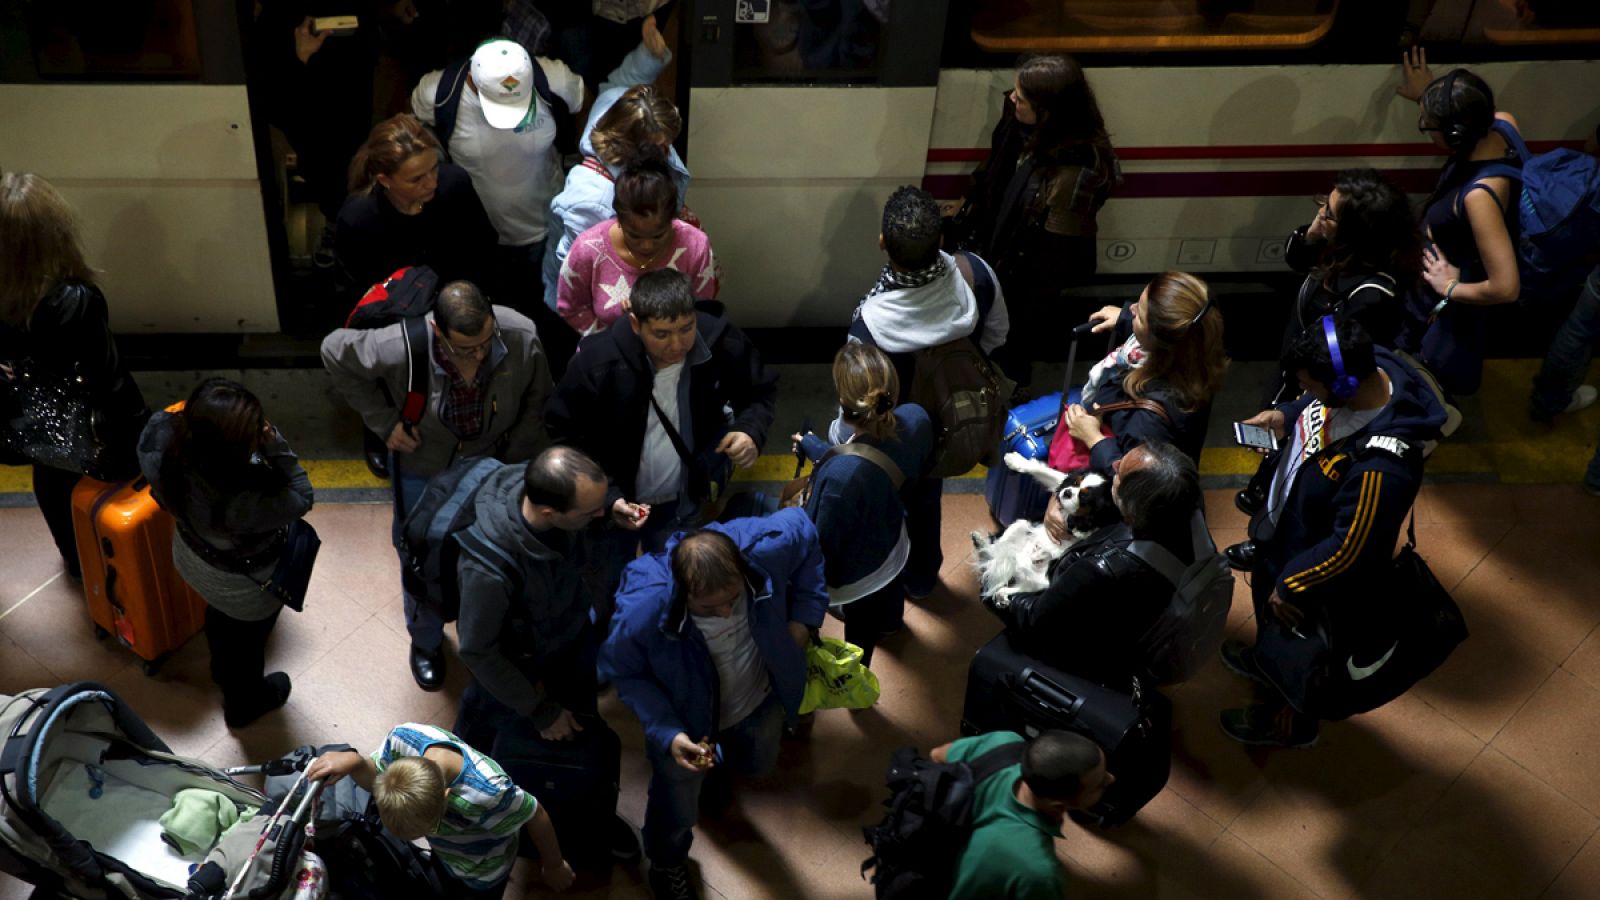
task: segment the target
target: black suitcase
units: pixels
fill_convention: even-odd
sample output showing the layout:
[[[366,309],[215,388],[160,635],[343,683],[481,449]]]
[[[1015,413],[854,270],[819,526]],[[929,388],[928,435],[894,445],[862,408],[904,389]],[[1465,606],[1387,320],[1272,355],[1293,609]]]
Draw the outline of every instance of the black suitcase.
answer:
[[[1124,823],[1164,788],[1170,772],[1172,713],[1169,699],[1152,688],[1139,689],[1134,682],[1132,693],[1106,687],[1040,663],[1016,651],[1003,631],[979,650],[970,666],[960,729],[965,736],[1007,729],[1031,738],[1044,730],[1059,729],[1080,733],[1094,740],[1106,753],[1108,768],[1116,780],[1099,803],[1085,815],[1073,815],[1076,820],[1109,825]]]
[[[518,786],[532,794],[551,817],[564,856],[574,868],[594,871],[607,870],[613,863],[611,830],[615,819],[619,789],[621,746],[620,737],[600,718],[581,715],[578,720],[583,730],[571,741],[548,741],[539,737],[531,722],[518,716],[510,720],[497,736],[491,756]],[[526,841],[522,849],[531,853],[532,849]]]

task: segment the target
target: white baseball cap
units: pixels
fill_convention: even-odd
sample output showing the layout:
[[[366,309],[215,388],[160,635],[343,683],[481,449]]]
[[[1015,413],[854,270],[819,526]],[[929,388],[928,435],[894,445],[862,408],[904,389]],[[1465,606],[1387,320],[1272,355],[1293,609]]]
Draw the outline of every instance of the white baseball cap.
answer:
[[[484,42],[472,55],[470,71],[480,99],[484,115],[490,125],[500,129],[514,129],[527,118],[535,96],[533,62],[528,53],[519,43],[505,39],[496,39]]]

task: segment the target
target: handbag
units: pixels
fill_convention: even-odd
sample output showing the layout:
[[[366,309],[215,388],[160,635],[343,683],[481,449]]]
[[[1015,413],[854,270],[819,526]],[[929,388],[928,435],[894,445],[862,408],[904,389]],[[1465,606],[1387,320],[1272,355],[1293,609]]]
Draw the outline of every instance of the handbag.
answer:
[[[1343,627],[1335,627],[1324,613],[1297,634],[1274,618],[1264,621],[1257,640],[1256,655],[1260,669],[1297,711],[1320,719],[1337,720],[1375,709],[1393,700],[1438,668],[1469,634],[1461,610],[1415,549],[1414,512],[1407,529],[1407,542],[1395,556],[1386,583],[1392,586],[1388,608],[1374,608],[1375,615],[1348,632],[1359,633],[1360,639],[1342,637]]]
[[[30,358],[13,364],[14,375],[9,383],[12,405],[6,427],[0,431],[0,439],[9,455],[25,458],[35,463],[104,480],[116,480],[106,464],[112,455],[110,446],[99,434],[99,414],[91,403],[91,390],[75,363],[71,373],[63,374],[43,368]]]
[[[1089,469],[1091,462],[1091,453],[1086,444],[1071,434],[1065,422],[1065,403],[1051,441],[1047,462],[1051,468],[1061,472],[1071,472]],[[1148,399],[1138,399],[1112,403],[1096,407],[1093,414],[1103,418],[1106,413],[1124,410],[1141,409],[1156,415],[1170,426],[1172,420],[1161,403]],[[1102,434],[1112,438],[1112,432],[1108,425],[1102,424]]]
[[[805,715],[818,709],[864,709],[876,704],[881,692],[877,676],[861,662],[862,648],[837,638],[823,637],[813,641],[806,651],[807,679],[798,714]]]
[[[287,607],[296,612],[303,610],[315,561],[320,550],[321,542],[315,528],[303,519],[297,519],[288,526],[282,552],[267,582],[262,583],[262,589],[273,594]]]

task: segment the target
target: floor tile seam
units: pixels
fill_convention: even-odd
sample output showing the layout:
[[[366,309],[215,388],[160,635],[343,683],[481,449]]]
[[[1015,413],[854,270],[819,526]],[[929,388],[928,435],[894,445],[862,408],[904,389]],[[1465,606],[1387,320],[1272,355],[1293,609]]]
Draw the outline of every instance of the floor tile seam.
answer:
[[[64,572],[58,571],[18,600],[11,606],[0,613],[0,622],[31,600],[43,590],[64,576]]]
[[[1223,834],[1231,835],[1237,839],[1251,852],[1258,856],[1281,874],[1319,900],[1333,900],[1278,865],[1276,861],[1262,853],[1242,835],[1232,830],[1231,826],[1224,830]],[[1219,841],[1223,835],[1219,834]]]
[[[1522,701],[1501,724],[1493,736],[1486,741],[1486,748],[1493,745],[1504,733],[1508,725],[1514,721],[1535,695],[1541,691],[1561,668],[1560,663],[1554,663],[1550,671],[1542,681],[1525,695]],[[1502,756],[1506,756],[1505,752],[1497,750]],[[1540,656],[1548,661],[1550,657],[1544,657],[1541,652]]]
[[[1541,775],[1528,768],[1521,760],[1513,756],[1504,749],[1490,745],[1492,749],[1529,776],[1570,802],[1579,809],[1596,820],[1596,824],[1600,826],[1600,807],[1592,808],[1582,800],[1572,795]]]
[[[1541,898],[1545,897],[1553,886],[1560,881],[1565,872],[1573,866],[1585,847],[1600,833],[1600,822],[1597,822],[1595,827],[1578,845],[1571,858],[1567,860],[1540,891],[1537,896]]]
[[[1454,787],[1466,773],[1489,748],[1486,742],[1460,771],[1450,778],[1444,788],[1426,804],[1421,807],[1411,821],[1396,831],[1396,839],[1375,855],[1374,865],[1362,880],[1370,879],[1380,869],[1382,865],[1417,829],[1432,811]]]
[[[1477,557],[1462,575],[1451,585],[1447,586],[1449,592],[1453,595],[1488,557],[1501,546],[1520,523],[1520,519],[1513,518],[1499,537]]]
[[[1588,640],[1600,633],[1600,621],[1583,637],[1569,654],[1557,666],[1592,687],[1600,689],[1600,684],[1597,684],[1579,673],[1567,668],[1566,663],[1571,660]]]

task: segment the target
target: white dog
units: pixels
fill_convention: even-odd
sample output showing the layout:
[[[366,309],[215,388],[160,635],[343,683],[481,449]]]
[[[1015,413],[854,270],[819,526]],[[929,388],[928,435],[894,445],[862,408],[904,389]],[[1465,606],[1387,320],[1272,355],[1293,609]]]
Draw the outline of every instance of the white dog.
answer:
[[[1053,540],[1042,523],[1018,519],[997,536],[975,531],[970,534],[977,553],[973,562],[979,573],[981,595],[998,608],[1008,607],[1013,594],[1039,591],[1048,587],[1048,567],[1073,545],[1099,528],[1121,518],[1110,495],[1110,482],[1101,475],[1088,472],[1062,473],[1040,461],[1030,460],[1016,453],[1006,453],[1004,464],[1014,471],[1034,477],[1058,498],[1067,522],[1069,535],[1063,543]]]

